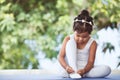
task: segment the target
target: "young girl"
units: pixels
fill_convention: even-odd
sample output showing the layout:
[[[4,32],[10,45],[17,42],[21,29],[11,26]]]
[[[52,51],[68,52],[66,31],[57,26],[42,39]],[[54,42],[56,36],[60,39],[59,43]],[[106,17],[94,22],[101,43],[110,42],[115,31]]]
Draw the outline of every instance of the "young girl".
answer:
[[[77,78],[86,77],[104,77],[110,74],[111,70],[110,67],[104,65],[100,66],[94,66],[95,57],[96,53],[97,45],[96,41],[93,38],[92,39],[90,35],[92,31],[93,27],[93,18],[90,16],[88,11],[86,10],[82,10],[80,14],[74,19],[74,23],[73,28],[74,33],[72,35],[65,37],[64,41],[63,42],[61,50],[60,50],[58,59],[60,63],[63,68],[61,71],[62,76],[65,77]]]

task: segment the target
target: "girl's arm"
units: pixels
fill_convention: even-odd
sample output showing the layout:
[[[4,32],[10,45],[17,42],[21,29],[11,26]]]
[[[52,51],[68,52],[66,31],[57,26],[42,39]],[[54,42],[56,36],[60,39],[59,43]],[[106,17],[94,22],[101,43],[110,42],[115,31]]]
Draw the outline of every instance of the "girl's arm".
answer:
[[[63,68],[66,69],[67,65],[68,66],[66,62],[65,61],[65,49],[67,41],[70,39],[68,35],[66,38],[65,36],[65,39],[63,41],[62,46],[60,50],[58,59]]]
[[[94,65],[95,58],[97,46],[96,40],[95,42],[94,40],[90,47],[89,56],[87,65],[83,68],[85,69],[78,70],[77,74],[78,72],[81,76],[86,73],[89,72]]]
[[[96,53],[97,45],[96,41],[93,41],[92,45],[90,47],[89,55],[88,62],[84,69],[84,73],[86,73],[91,70],[91,69],[94,65],[95,57]]]

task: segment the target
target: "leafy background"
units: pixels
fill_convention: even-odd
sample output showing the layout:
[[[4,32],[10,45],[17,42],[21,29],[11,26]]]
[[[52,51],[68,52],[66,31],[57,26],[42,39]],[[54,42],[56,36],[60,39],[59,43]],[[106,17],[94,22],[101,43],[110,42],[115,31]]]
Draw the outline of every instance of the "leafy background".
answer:
[[[56,58],[59,52],[59,46],[62,42],[64,37],[69,34],[72,33],[72,25],[74,17],[83,9],[85,9],[89,10],[90,14],[94,18],[95,28],[93,32],[92,33],[93,36],[98,36],[95,38],[99,38],[99,36],[95,34],[100,30],[104,28],[108,28],[109,27],[113,29],[115,28],[117,29],[119,28],[120,20],[120,0],[0,0],[0,69],[26,69],[31,65],[33,69],[37,69],[40,64],[39,63],[37,58],[35,58],[38,54],[39,51],[42,51],[46,56],[46,58]],[[104,53],[108,50],[110,51],[115,49],[113,45],[109,43],[104,43],[103,51]],[[33,46],[29,46],[28,42],[31,43],[35,43],[31,45]],[[120,63],[119,61],[118,65],[119,67]]]

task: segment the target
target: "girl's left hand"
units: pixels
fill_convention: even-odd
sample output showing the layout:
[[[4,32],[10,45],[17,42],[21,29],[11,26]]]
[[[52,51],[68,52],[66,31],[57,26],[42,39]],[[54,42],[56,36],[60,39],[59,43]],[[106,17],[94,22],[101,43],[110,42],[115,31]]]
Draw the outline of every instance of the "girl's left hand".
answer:
[[[82,76],[85,74],[85,70],[84,69],[80,69],[76,72]]]

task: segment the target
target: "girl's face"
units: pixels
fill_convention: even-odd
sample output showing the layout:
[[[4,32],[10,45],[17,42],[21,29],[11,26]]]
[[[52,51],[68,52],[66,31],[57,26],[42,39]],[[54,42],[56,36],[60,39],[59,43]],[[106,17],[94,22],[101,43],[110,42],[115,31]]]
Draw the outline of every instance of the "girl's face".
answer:
[[[75,35],[75,41],[79,44],[85,43],[89,40],[90,36],[88,32],[79,33],[75,31],[74,33]]]

